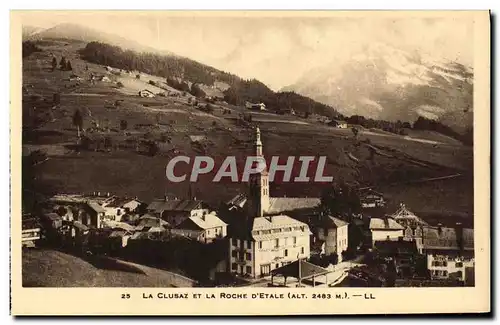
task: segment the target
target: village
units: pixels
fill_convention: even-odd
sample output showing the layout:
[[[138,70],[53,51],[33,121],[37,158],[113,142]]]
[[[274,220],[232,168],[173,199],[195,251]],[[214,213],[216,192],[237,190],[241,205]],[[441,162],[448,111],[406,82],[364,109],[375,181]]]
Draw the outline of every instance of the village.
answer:
[[[342,186],[330,189],[321,197],[273,197],[270,188],[269,172],[265,169],[249,176],[247,192],[239,194],[221,206],[214,206],[195,197],[190,191],[183,197],[166,196],[145,203],[137,197],[124,197],[101,192],[71,194],[60,193],[41,203],[37,212],[22,215],[22,245],[25,250],[48,249],[60,250],[84,259],[100,258],[137,263],[170,271],[189,280],[185,286],[220,287],[248,286],[257,287],[339,287],[474,286],[474,231],[458,222],[446,224],[428,222],[417,216],[401,201],[396,211],[387,211],[385,195],[370,188],[354,189]],[[254,132],[252,156],[265,157],[259,127]]]

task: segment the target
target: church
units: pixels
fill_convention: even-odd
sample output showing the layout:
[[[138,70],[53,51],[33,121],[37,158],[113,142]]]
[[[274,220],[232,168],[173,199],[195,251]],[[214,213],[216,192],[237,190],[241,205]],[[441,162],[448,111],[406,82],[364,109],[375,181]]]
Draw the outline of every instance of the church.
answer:
[[[268,173],[265,168],[262,172],[250,175],[247,196],[240,195],[233,199],[233,205],[245,211],[242,220],[232,223],[229,233],[229,267],[231,273],[249,276],[254,278],[269,275],[272,270],[295,261],[300,258],[308,258],[310,254],[310,240],[311,232],[307,224],[295,219],[284,213],[286,211],[301,208],[313,208],[320,204],[319,198],[270,198]],[[260,131],[257,126],[254,147],[256,157],[263,157],[263,148]]]

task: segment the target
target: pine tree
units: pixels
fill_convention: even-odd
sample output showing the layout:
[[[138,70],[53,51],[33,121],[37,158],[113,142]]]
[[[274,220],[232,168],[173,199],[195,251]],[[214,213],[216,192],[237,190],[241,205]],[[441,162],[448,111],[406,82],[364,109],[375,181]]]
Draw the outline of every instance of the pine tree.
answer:
[[[83,117],[79,109],[77,109],[74,114],[73,117],[72,122],[73,120],[73,125],[77,127],[77,134],[80,139],[80,130],[82,129],[83,125]]]
[[[64,55],[61,59],[60,64],[60,70],[65,70],[66,66],[66,61]]]
[[[56,57],[53,57],[52,62],[52,69],[53,71],[56,70],[57,66],[57,61]]]

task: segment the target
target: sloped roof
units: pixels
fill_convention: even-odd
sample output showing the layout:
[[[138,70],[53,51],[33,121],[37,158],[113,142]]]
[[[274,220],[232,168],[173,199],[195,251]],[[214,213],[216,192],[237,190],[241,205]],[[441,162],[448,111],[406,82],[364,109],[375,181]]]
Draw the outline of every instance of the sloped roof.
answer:
[[[267,213],[277,213],[288,212],[296,210],[307,209],[312,209],[320,205],[321,201],[320,198],[307,198],[285,197],[270,197],[270,205]]]
[[[135,230],[142,230],[143,228],[150,227],[159,227],[157,226],[169,228],[170,224],[164,220],[160,218],[156,217],[152,217],[148,215],[145,215],[138,219],[137,227],[136,225]]]
[[[130,202],[135,201],[139,202],[139,201],[133,198],[125,198],[115,197],[113,200],[106,204],[106,207],[114,207],[116,208],[121,207],[126,204]]]
[[[259,230],[267,230],[286,227],[300,226],[308,226],[304,223],[286,215],[275,215],[277,216],[258,217],[253,219],[252,231]]]
[[[332,228],[337,228],[345,226],[347,226],[349,223],[345,221],[338,218],[331,216],[329,216],[324,219],[324,226]]]
[[[463,248],[467,250],[474,250],[474,234],[473,229],[468,228],[434,227],[423,227],[423,248],[426,249],[461,250],[460,243],[460,237],[461,235]]]
[[[77,228],[82,231],[86,231],[89,230],[89,227],[78,221],[73,221],[73,225],[76,229]]]
[[[417,216],[412,212],[408,210],[404,204],[401,204],[399,209],[393,214],[390,217],[397,221],[404,220],[408,221],[408,222],[420,225],[428,225],[424,220]]]
[[[291,263],[278,268],[271,271],[271,275],[282,275],[284,276],[305,279],[310,278],[314,276],[319,276],[324,275],[330,273],[330,271],[326,269],[316,265],[308,262],[304,260],[298,260]]]
[[[104,208],[97,203],[93,201],[88,201],[87,204],[91,209],[98,213],[102,213],[106,211]]]
[[[201,229],[204,230],[213,228],[218,227],[223,227],[228,225],[224,222],[214,214],[206,214],[202,217],[197,216],[188,218],[179,224],[176,228],[181,229],[186,229],[197,230]]]
[[[120,222],[108,220],[105,220],[103,223],[105,224],[103,225],[113,229],[120,229],[128,231],[133,231],[134,229],[134,227],[124,222]]]
[[[203,202],[198,200],[171,200],[157,199],[150,203],[146,209],[151,210],[158,212],[165,211],[189,211],[201,208]]]
[[[62,217],[60,216],[56,213],[47,213],[43,215],[45,216],[44,217],[51,220],[51,221],[62,220]]]
[[[383,218],[385,219],[379,218],[371,218],[370,220],[370,224],[369,228],[372,230],[402,230],[405,228],[404,227],[391,218]]]
[[[226,205],[232,205],[237,206],[241,208],[243,208],[246,202],[247,202],[247,198],[246,195],[240,193],[228,201],[227,200]]]

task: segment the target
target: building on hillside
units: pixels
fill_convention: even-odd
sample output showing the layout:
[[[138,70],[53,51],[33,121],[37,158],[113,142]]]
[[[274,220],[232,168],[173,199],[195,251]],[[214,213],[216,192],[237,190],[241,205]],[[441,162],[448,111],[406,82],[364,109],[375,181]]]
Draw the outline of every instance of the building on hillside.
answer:
[[[427,267],[430,273],[431,279],[444,279],[453,278],[465,282],[474,281],[466,276],[473,275],[475,263],[474,258],[474,229],[464,228],[459,224],[455,227],[423,227],[423,252],[427,257]]]
[[[245,104],[245,107],[250,110],[258,110],[263,111],[261,110],[266,110],[266,105],[263,103],[258,103],[254,104],[247,101]]]
[[[151,91],[147,89],[144,89],[140,91],[139,90],[138,94],[140,97],[144,97],[151,98],[155,97],[155,94]]]
[[[148,213],[159,217],[168,222],[170,225],[175,226],[187,219],[191,217],[198,217],[210,212],[204,207],[204,203],[202,201],[194,199],[171,199],[166,197],[163,199],[157,199],[150,203],[147,208]]]
[[[372,247],[376,241],[399,240],[399,238],[404,236],[404,227],[391,218],[386,217],[384,218],[371,218],[369,226],[370,231],[372,240]]]
[[[227,235],[227,224],[220,219],[214,212],[210,213],[205,213],[200,216],[195,216],[187,218],[170,231],[174,234],[176,234],[188,237],[206,243],[211,243],[214,239],[225,238]]]
[[[282,108],[284,109],[280,109],[278,113],[281,114],[296,115],[296,111],[292,108]]]
[[[269,181],[267,169],[262,172],[250,175],[249,184],[249,190],[246,202],[241,205],[246,212],[241,221],[231,223],[228,231],[229,243],[229,265],[231,272],[252,277],[267,276],[272,270],[301,258],[308,258],[310,254],[310,238],[311,232],[307,224],[284,214],[268,214],[272,205],[269,190]],[[261,137],[259,128],[256,128],[255,155],[259,157],[263,157]]]
[[[379,208],[384,207],[386,203],[383,194],[375,191],[373,189],[369,188],[370,189],[365,189],[360,191],[359,195],[360,197],[361,207],[364,209],[375,208]]]
[[[333,120],[328,123],[328,125],[338,128],[345,129],[349,128],[348,127],[348,125],[346,121],[340,120]]]
[[[22,247],[35,247],[40,239],[42,235],[40,222],[38,218],[29,216],[23,216],[22,221]]]
[[[316,238],[325,243],[324,248],[324,254],[328,256],[334,254],[338,255],[338,261],[341,262],[342,260],[342,253],[347,250],[348,246],[348,223],[338,218],[331,216],[322,216],[319,224],[316,230],[315,238]]]
[[[418,250],[421,254],[423,249],[422,243],[423,237],[423,227],[428,226],[428,223],[407,209],[405,205],[402,203],[397,211],[393,214],[390,217],[404,227],[404,240],[409,241],[415,241]]]

